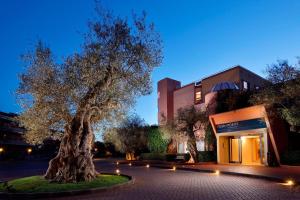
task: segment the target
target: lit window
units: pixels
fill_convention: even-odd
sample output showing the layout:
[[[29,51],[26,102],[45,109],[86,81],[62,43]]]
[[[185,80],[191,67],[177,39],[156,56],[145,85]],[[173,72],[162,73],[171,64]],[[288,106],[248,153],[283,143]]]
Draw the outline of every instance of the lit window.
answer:
[[[201,91],[199,91],[195,93],[195,98],[196,102],[202,101],[201,100]]]
[[[243,81],[243,89],[248,90],[249,86],[247,81]]]

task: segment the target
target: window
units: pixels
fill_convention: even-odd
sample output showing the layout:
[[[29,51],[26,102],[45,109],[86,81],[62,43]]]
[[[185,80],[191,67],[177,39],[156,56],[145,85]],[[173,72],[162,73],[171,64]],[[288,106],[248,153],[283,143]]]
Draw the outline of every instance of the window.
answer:
[[[243,88],[244,90],[248,90],[249,88],[249,83],[247,81],[243,81]]]
[[[195,102],[198,103],[201,101],[201,91],[197,91],[195,94]]]

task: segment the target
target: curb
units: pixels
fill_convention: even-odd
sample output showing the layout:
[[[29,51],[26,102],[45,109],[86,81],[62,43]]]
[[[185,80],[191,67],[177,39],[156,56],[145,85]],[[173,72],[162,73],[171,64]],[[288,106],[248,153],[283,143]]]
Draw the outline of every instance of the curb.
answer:
[[[50,192],[30,193],[10,193],[0,192],[0,199],[4,198],[5,199],[13,199],[11,200],[18,199],[37,199],[41,198],[58,197],[69,196],[87,194],[91,194],[100,193],[113,190],[118,189],[134,184],[135,180],[134,177],[128,175],[122,174],[118,175],[123,176],[129,178],[129,181],[111,186],[110,187],[106,187],[94,188],[82,190],[75,190],[59,192]],[[118,174],[112,173],[102,173],[100,174],[109,175],[116,175]]]
[[[145,162],[136,163],[134,162],[130,162],[132,163],[132,166],[143,166],[147,164],[150,164],[151,166],[152,167],[164,169],[170,169],[174,166],[176,166],[176,170],[181,170],[197,172],[206,173],[214,173],[215,171],[216,170],[208,169],[201,169],[193,168],[178,166],[176,164],[172,165],[164,165]],[[274,182],[279,182],[283,183],[286,182],[286,179],[278,177],[268,176],[253,174],[249,174],[237,172],[223,171],[219,170],[220,175],[221,174],[238,176],[243,177],[253,178],[266,180]],[[294,182],[294,186],[296,186],[300,185],[300,180],[293,180]],[[129,162],[120,162],[120,164],[126,164],[131,163]]]

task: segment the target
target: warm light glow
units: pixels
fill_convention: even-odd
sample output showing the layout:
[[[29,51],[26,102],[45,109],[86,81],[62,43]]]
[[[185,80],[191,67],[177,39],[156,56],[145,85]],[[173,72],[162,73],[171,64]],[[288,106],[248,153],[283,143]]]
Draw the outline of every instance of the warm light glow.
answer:
[[[172,170],[175,171],[176,170],[176,166],[173,166]]]
[[[120,174],[120,170],[118,169],[116,169],[116,173],[119,174]]]
[[[27,154],[28,152],[30,154],[32,151],[31,147],[30,149],[29,147],[27,150]]]
[[[220,173],[219,169],[218,171],[217,169],[215,172],[216,175],[219,175]]]
[[[98,151],[98,149],[96,148],[94,148],[94,151]]]
[[[295,184],[293,180],[287,180],[286,185],[287,185],[291,186]]]
[[[132,166],[132,163],[127,164],[130,166]]]
[[[145,166],[148,168],[151,166],[148,164]]]
[[[117,165],[119,165],[119,162],[116,162]]]
[[[1,147],[0,149],[0,153],[4,152],[4,148]]]

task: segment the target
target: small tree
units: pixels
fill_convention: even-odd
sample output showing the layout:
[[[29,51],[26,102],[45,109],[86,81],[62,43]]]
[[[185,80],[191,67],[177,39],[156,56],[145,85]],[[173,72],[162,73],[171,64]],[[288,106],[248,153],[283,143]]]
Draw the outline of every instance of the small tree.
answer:
[[[191,162],[198,162],[197,149],[196,142],[195,131],[200,129],[206,127],[207,123],[208,123],[208,119],[205,112],[203,111],[198,110],[193,106],[189,106],[191,107],[181,108],[178,110],[176,119],[177,125],[177,130],[180,132],[185,133],[188,138],[187,144],[189,153],[190,153],[191,157]]]
[[[147,139],[145,123],[141,118],[136,115],[131,115],[133,116],[128,116],[120,125],[118,128],[110,129],[110,131],[109,131],[104,134],[104,138],[105,142],[110,142],[114,144],[117,148],[119,150],[123,153],[126,153],[126,158],[129,160],[134,160],[135,158],[135,154],[147,149]]]
[[[155,31],[153,24],[146,23],[145,13],[141,17],[133,16],[131,23],[126,19],[115,17],[107,12],[100,12],[100,18],[89,23],[89,32],[86,36],[81,50],[69,56],[61,62],[56,62],[51,50],[39,41],[34,50],[23,57],[28,69],[20,77],[20,85],[18,89],[19,101],[24,111],[19,119],[28,131],[26,135],[28,141],[37,143],[51,134],[51,130],[58,130],[64,133],[57,156],[50,161],[44,178],[57,182],[70,182],[89,181],[95,178],[97,174],[93,163],[91,151],[94,139],[93,129],[95,125],[111,120],[120,118],[134,103],[135,97],[147,94],[151,91],[151,73],[154,68],[160,65],[162,59],[161,52],[161,42],[159,36]]]

